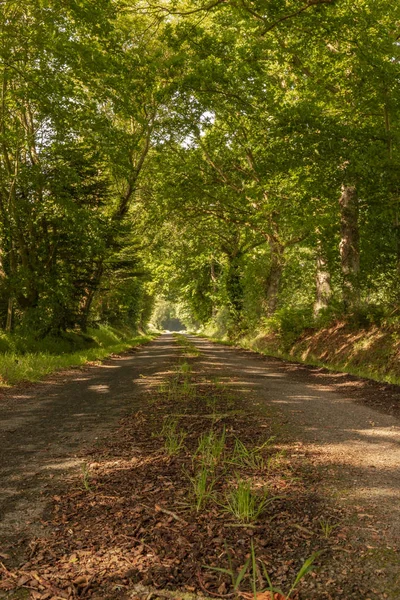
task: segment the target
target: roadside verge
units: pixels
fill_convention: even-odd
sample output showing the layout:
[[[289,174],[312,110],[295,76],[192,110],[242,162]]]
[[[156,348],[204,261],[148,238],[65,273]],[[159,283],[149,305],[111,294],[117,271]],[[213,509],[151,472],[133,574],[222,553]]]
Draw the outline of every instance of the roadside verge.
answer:
[[[88,335],[80,335],[71,333],[56,337],[33,342],[22,338],[1,339],[5,348],[0,354],[0,389],[9,387],[21,382],[35,382],[56,371],[80,366],[102,360],[108,356],[124,352],[132,348],[146,343],[155,338],[155,334],[140,334],[136,331],[118,329],[104,326],[97,329],[88,330]]]

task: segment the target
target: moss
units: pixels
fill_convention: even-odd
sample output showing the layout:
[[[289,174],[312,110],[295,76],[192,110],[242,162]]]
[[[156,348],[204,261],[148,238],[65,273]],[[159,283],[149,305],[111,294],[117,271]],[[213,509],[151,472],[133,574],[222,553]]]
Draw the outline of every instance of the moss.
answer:
[[[9,592],[1,592],[0,590],[0,599],[9,600],[24,600],[30,598],[30,590],[29,590],[25,588],[19,588],[19,589]]]

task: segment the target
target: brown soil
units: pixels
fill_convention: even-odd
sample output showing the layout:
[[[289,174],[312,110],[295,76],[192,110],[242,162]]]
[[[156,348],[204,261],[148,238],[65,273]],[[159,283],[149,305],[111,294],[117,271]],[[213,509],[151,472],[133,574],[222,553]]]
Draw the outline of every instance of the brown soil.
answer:
[[[0,550],[4,562],[2,586],[8,598],[110,598],[166,597],[176,589],[175,598],[183,598],[185,592],[229,599],[233,593],[231,577],[207,567],[227,568],[231,559],[236,575],[245,563],[253,544],[256,560],[256,588],[265,586],[264,564],[274,583],[287,591],[303,561],[315,551],[322,551],[315,563],[315,572],[305,578],[298,589],[299,600],[399,598],[398,564],[400,431],[395,417],[354,402],[350,394],[358,396],[364,382],[346,381],[329,374],[194,339],[201,356],[184,359],[192,364],[191,386],[185,389],[186,376],[170,372],[177,355],[170,336],[163,336],[133,356],[119,357],[74,376],[72,382],[47,383],[15,406],[8,397],[6,403],[14,431],[9,431],[9,451],[3,473],[4,489],[11,490],[6,498]],[[215,464],[214,498],[196,511],[191,481],[199,467],[200,456],[195,453],[200,437],[211,428],[219,435],[226,431],[226,462]],[[254,523],[242,524],[223,508],[226,496],[239,477],[249,480],[259,495],[265,490],[273,499]],[[171,415],[186,434],[185,447],[175,456],[167,455],[161,430]],[[236,437],[250,449],[270,440],[262,451],[263,463],[242,465],[231,462]],[[250,567],[240,586],[244,599],[251,590]],[[172,378],[174,393],[159,383]],[[367,386],[364,400],[375,393]],[[43,429],[44,417],[54,426]],[[115,421],[125,413],[116,430]]]

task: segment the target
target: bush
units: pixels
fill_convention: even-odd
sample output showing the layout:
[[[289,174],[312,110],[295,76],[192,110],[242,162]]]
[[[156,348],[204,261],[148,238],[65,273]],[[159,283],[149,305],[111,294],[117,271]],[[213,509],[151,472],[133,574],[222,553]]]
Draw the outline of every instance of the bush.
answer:
[[[363,328],[367,328],[373,325],[380,326],[385,318],[385,311],[383,307],[375,304],[365,304],[359,306],[350,313],[347,318],[348,324],[356,329]]]
[[[277,310],[272,317],[264,320],[263,324],[267,331],[278,333],[280,335],[285,346],[290,346],[299,336],[305,329],[315,327],[315,322],[311,307],[304,307],[300,308],[286,307]]]

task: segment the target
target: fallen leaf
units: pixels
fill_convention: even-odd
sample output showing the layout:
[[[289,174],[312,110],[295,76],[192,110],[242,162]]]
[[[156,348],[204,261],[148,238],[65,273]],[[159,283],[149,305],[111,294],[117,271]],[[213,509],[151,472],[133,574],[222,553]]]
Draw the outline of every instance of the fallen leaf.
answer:
[[[31,580],[31,577],[27,575],[22,575],[18,580],[16,584],[17,587],[21,587]]]
[[[287,600],[286,596],[283,595],[277,592],[272,594],[269,590],[264,592],[258,592],[255,594],[248,592],[241,592],[240,595],[246,600],[255,600],[255,598],[258,600]]]
[[[79,587],[86,586],[88,582],[88,580],[86,576],[80,576],[73,580],[74,585],[76,585]]]

